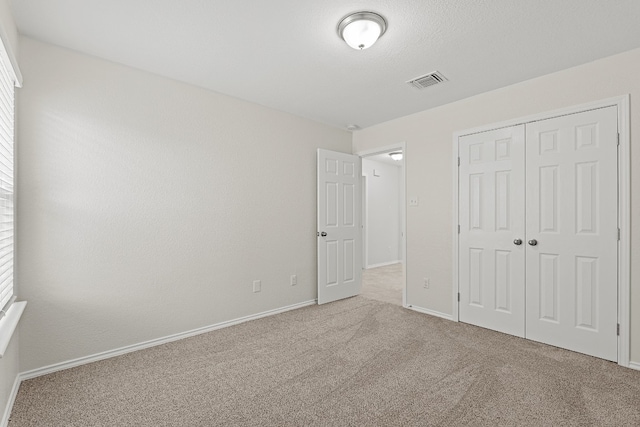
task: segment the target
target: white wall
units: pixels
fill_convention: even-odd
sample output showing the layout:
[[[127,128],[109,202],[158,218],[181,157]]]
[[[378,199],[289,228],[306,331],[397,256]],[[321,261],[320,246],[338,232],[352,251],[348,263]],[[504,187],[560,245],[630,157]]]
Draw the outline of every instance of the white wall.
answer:
[[[400,232],[399,190],[400,186],[400,168],[395,166],[363,158],[362,163],[362,172],[367,178],[366,190],[367,194],[366,231],[367,258],[365,262],[367,268],[398,262],[400,258],[399,248]],[[379,176],[374,176],[374,169]]]
[[[13,17],[10,2],[10,0],[0,0],[0,33],[3,37],[3,42],[7,42],[9,46],[6,47],[11,50],[14,55],[18,56],[18,32]]]
[[[22,372],[316,298],[316,148],[351,152],[350,133],[178,82],[21,37],[21,65],[25,85],[19,95],[19,222],[21,296],[30,302],[21,322],[20,351]],[[252,280],[262,279],[262,293],[252,293]],[[289,276],[298,274],[298,286],[289,286]]]
[[[15,330],[9,345],[0,361],[0,423],[10,398],[10,394],[19,370],[18,352],[19,346],[19,331]],[[18,50],[17,41],[18,39],[16,27],[12,15],[9,0],[0,0],[0,33],[3,37],[3,41],[8,44],[8,49],[11,49],[14,55],[18,56]],[[17,279],[14,287],[16,293],[19,293]]]
[[[640,246],[640,174],[632,172],[640,170],[640,122],[637,113],[640,85],[640,49],[638,49],[559,72],[374,126],[354,133],[353,150],[357,152],[387,145],[389,141],[406,141],[408,153],[406,167],[408,196],[418,196],[421,201],[430,201],[407,211],[407,303],[446,314],[452,313],[452,246],[453,242],[452,133],[457,131],[630,93],[631,97],[632,228],[631,315],[631,360],[640,362]],[[424,289],[421,285],[421,277],[431,277],[430,289]]]
[[[19,371],[19,362],[18,353],[19,343],[18,334],[14,333],[9,345],[0,361],[0,426],[6,410],[9,410],[8,404],[11,397],[11,392]]]

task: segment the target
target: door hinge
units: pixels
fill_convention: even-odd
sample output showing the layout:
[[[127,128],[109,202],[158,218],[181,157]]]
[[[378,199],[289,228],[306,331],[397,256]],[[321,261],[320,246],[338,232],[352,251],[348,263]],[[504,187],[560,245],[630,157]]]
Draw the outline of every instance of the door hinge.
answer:
[[[617,146],[621,145],[620,144],[620,133],[617,133]]]
[[[321,236],[320,235],[319,231],[318,233],[317,231],[317,237]]]
[[[617,336],[620,336],[620,325],[618,322],[617,327]]]
[[[461,163],[460,158],[459,156],[458,158],[458,165],[459,167]]]
[[[458,223],[458,233],[459,235],[461,231],[461,227]]]
[[[621,230],[619,227],[617,230],[617,240],[620,241],[621,239]]]
[[[459,294],[458,292],[457,297],[458,302],[460,302],[460,292]]]

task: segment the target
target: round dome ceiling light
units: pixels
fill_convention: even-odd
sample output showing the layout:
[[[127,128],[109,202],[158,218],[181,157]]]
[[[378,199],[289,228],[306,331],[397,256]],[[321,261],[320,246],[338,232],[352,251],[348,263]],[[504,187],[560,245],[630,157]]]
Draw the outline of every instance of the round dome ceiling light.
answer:
[[[343,40],[351,47],[355,49],[361,50],[369,48],[385,33],[387,26],[386,20],[380,15],[376,13],[363,11],[354,13],[347,16],[341,20],[338,26],[338,33]]]
[[[399,161],[402,160],[403,156],[403,152],[402,151],[398,151],[396,152],[392,152],[387,154],[395,161]]]

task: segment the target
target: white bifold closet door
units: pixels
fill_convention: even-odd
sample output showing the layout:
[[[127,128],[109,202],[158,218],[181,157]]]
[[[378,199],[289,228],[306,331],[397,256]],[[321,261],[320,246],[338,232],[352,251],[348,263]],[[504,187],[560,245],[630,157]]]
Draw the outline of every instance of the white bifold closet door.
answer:
[[[617,128],[617,110],[615,106],[526,124],[527,240],[536,240],[537,246],[527,245],[526,266],[526,338],[588,354],[617,362],[617,275],[618,245]]]
[[[617,361],[617,275],[618,245],[617,196],[617,108],[609,107],[462,137],[459,141],[460,163],[459,209],[461,230],[459,236],[460,320],[466,322],[610,360]]]
[[[459,213],[460,217],[459,252],[459,270],[460,292],[459,315],[462,321],[524,338],[525,322],[525,246],[513,244],[515,239],[524,239],[525,215],[524,125],[470,135],[460,138],[459,147],[460,164],[459,171]]]

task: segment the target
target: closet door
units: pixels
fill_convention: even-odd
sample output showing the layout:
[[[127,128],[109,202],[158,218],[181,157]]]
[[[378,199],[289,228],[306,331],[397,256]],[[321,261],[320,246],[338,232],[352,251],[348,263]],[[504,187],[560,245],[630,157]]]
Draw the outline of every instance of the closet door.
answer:
[[[617,110],[615,106],[526,124],[526,204],[527,208],[526,233],[526,338],[584,353],[613,361],[617,360],[617,152]]]
[[[525,332],[524,291],[524,238],[524,175],[524,125],[459,137],[460,164],[459,171],[459,289],[460,293],[459,312],[460,321],[523,337]]]

